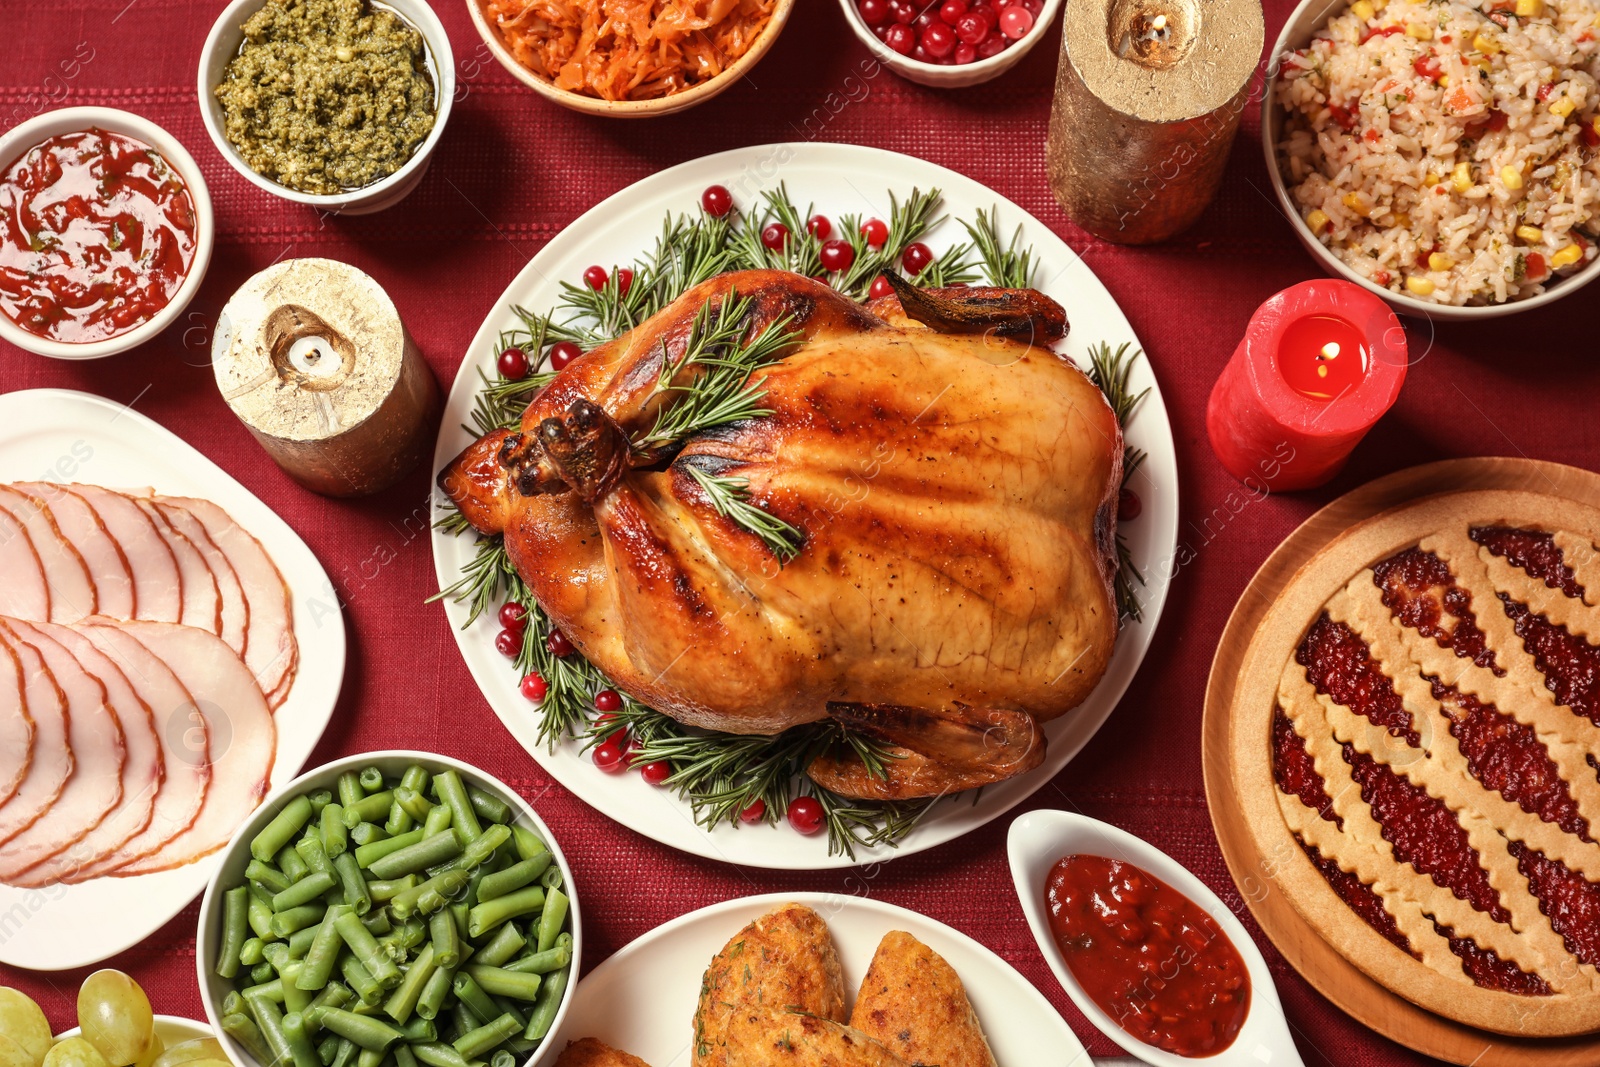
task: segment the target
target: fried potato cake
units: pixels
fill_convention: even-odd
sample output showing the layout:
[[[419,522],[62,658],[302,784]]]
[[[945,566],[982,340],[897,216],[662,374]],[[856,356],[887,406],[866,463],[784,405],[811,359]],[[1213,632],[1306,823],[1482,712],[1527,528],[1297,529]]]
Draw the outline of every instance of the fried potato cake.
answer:
[[[751,1061],[741,1057],[739,1046],[730,1039],[729,1025],[736,1016],[759,1017],[778,1012],[798,1012],[840,1025],[846,1020],[843,980],[838,954],[824,919],[810,908],[794,903],[781,905],[742,929],[719,952],[705,972],[693,1025],[693,1067],[735,1067]],[[825,1063],[834,1061],[775,1060],[786,1063]]]
[[[849,1025],[878,1041],[913,1067],[997,1067],[995,1061],[959,976],[946,960],[908,933],[893,930],[882,939],[860,988]]]
[[[747,1008],[736,1012],[727,1028],[728,1064],[732,1067],[909,1067],[906,1061],[869,1036],[840,1023],[805,1013]]]
[[[615,1049],[594,1038],[584,1038],[568,1044],[555,1062],[554,1067],[650,1067],[645,1061],[628,1053]]]

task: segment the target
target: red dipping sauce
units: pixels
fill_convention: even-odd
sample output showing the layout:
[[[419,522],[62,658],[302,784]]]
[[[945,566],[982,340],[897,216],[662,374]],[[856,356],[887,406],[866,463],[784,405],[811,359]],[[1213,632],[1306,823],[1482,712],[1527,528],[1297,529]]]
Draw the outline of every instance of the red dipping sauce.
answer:
[[[10,164],[0,182],[0,311],[27,332],[59,342],[84,343],[120,336],[145,323],[167,306],[182,284],[196,253],[196,214],[189,191],[175,169],[155,149],[132,137],[93,128],[49,138]]]
[[[1052,930],[1065,962],[1089,997],[1133,1037],[1173,1054],[1195,1057],[1215,1055],[1231,1046],[1247,1018],[1250,1001],[1249,975],[1237,950],[1207,912],[1192,901],[1133,864],[1101,857],[1077,855],[1063,858],[1052,869],[1045,888]]]

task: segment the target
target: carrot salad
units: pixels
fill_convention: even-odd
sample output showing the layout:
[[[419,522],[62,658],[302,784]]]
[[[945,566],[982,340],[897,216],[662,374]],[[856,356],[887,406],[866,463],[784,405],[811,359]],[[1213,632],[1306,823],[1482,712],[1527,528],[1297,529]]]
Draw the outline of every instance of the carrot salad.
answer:
[[[716,77],[747,52],[766,27],[777,0],[484,0],[484,12],[497,26],[509,50],[518,61],[562,89],[611,101],[654,99],[678,93]]]

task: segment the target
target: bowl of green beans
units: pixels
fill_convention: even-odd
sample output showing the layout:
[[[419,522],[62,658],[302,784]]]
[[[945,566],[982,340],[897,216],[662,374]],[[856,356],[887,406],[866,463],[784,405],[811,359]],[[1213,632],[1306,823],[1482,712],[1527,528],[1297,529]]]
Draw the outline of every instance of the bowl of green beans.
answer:
[[[543,821],[521,797],[493,777],[460,761],[421,752],[387,751],[347,757],[303,775],[275,791],[233,838],[202,899],[197,938],[197,969],[204,1008],[219,1040],[237,1067],[535,1067],[549,1055],[575,988],[581,950],[580,919],[569,866]]]

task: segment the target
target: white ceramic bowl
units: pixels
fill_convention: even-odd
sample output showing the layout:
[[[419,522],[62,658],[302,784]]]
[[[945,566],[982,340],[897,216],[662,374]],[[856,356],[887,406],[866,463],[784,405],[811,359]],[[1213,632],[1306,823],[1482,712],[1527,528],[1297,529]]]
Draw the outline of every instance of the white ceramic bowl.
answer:
[[[213,90],[221,83],[227,63],[237,54],[243,40],[242,23],[264,5],[266,0],[231,0],[213,25],[200,54],[197,90],[204,125],[219,153],[243,176],[257,186],[281,198],[331,214],[364,215],[390,208],[410,193],[425,175],[435,148],[448,121],[456,89],[456,70],[448,35],[427,0],[381,0],[380,6],[391,9],[422,34],[425,42],[428,69],[433,80],[436,115],[431,132],[406,163],[393,174],[366,187],[337,194],[315,195],[294,191],[254,171],[224,134],[224,111]]]
[[[195,161],[179,141],[156,124],[128,112],[108,107],[84,106],[46,112],[24,122],[0,136],[0,168],[7,168],[32,147],[54,136],[97,127],[136,138],[158,150],[181,177],[187,187],[195,212],[195,254],[188,273],[169,304],[144,324],[121,335],[94,342],[68,343],[40,337],[21,328],[7,316],[0,312],[0,337],[30,352],[54,358],[75,360],[103,358],[135,347],[157,336],[181,314],[201,285],[214,248],[215,222],[207,185]]]
[[[196,964],[199,988],[205,1013],[225,1050],[237,1067],[263,1067],[221,1030],[221,1003],[234,984],[215,975],[214,967],[220,935],[222,897],[228,888],[244,884],[244,872],[251,858],[250,841],[278,812],[288,798],[325,789],[336,794],[339,775],[376,765],[387,778],[400,776],[410,764],[420,764],[431,772],[453,768],[466,784],[474,786],[512,806],[516,824],[528,827],[546,844],[562,874],[564,890],[570,898],[569,915],[574,970],[549,1033],[558,1034],[580,983],[576,980],[583,955],[579,897],[568,862],[552,833],[533,808],[509,786],[472,765],[441,755],[405,750],[384,750],[349,756],[329,763],[296,778],[272,792],[230,840],[201,900],[196,938]],[[520,1067],[533,1067],[557,1056],[553,1040],[545,1040]]]
[[[1600,257],[1573,274],[1547,285],[1546,292],[1533,297],[1492,305],[1461,307],[1430,302],[1380,287],[1347,266],[1310,232],[1303,220],[1298,204],[1293,200],[1278,163],[1276,147],[1284,113],[1270,89],[1278,73],[1280,56],[1307,45],[1313,36],[1333,16],[1343,12],[1348,5],[1340,0],[1302,0],[1286,23],[1270,54],[1266,78],[1269,89],[1262,96],[1261,137],[1268,173],[1283,214],[1290,220],[1297,238],[1329,275],[1347,278],[1383,298],[1400,313],[1457,321],[1485,320],[1523,312],[1550,304],[1580,289],[1600,276]]]
[[[154,1028],[157,1035],[168,1049],[179,1042],[213,1037],[213,1030],[205,1024],[177,1016],[157,1015],[154,1018]],[[57,1041],[81,1035],[81,1027],[76,1027],[55,1036]]]
[[[1274,1067],[1304,1067],[1292,1039],[1273,981],[1264,959],[1240,921],[1207,886],[1183,866],[1147,842],[1109,824],[1077,814],[1037,809],[1014,820],[1008,835],[1009,860],[1019,900],[1045,960],[1080,1011],[1106,1035],[1133,1056],[1156,1067],[1193,1067],[1197,1063]],[[1249,973],[1252,997],[1244,1026],[1228,1049],[1203,1059],[1175,1055],[1146,1044],[1127,1032],[1088,996],[1065,963],[1051,931],[1044,890],[1051,868],[1063,857],[1076,854],[1108,857],[1132,863],[1178,891],[1209,913],[1237,949]]]
[[[962,88],[986,82],[998,77],[1012,68],[1039,42],[1062,9],[1063,0],[1045,0],[1039,16],[1028,33],[995,56],[963,65],[941,65],[924,62],[895,52],[879,39],[861,17],[855,0],[839,0],[846,20],[855,34],[877,59],[896,73],[910,81],[936,88]]]

